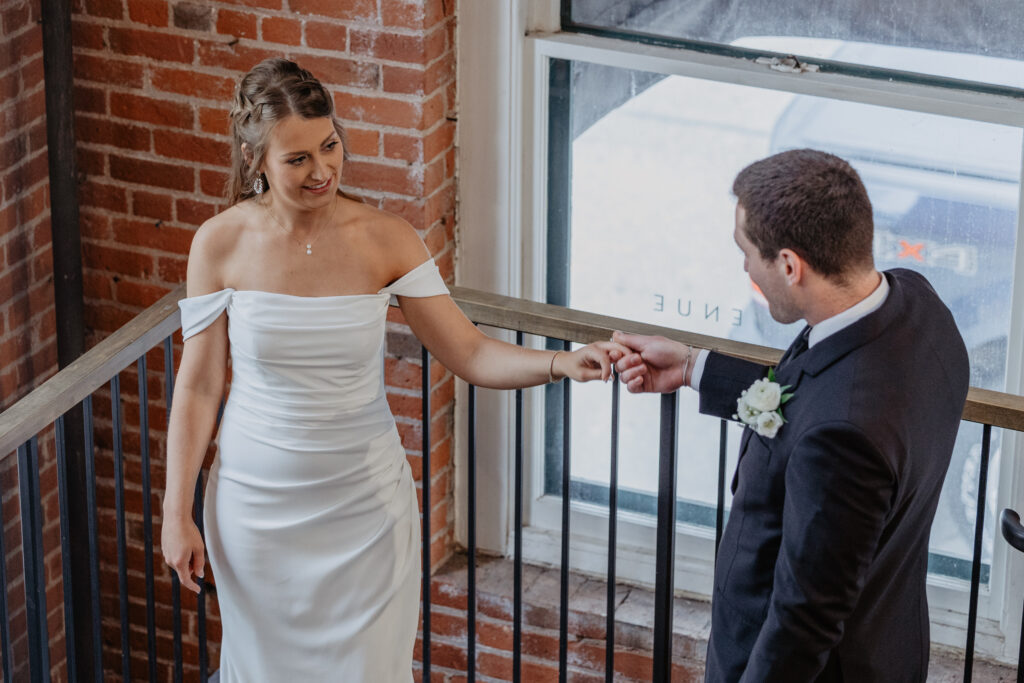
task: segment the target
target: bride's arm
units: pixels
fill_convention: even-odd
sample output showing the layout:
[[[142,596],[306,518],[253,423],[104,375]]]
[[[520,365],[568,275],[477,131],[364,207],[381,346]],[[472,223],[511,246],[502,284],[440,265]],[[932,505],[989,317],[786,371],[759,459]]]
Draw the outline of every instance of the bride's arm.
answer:
[[[565,377],[580,381],[611,378],[612,363],[629,351],[624,346],[610,342],[596,342],[572,352],[528,349],[488,337],[469,320],[448,295],[423,297],[403,296],[399,293],[398,300],[406,320],[418,338],[437,359],[459,377],[477,386],[499,389],[509,389],[539,385]],[[397,217],[382,215],[374,227],[379,240],[375,259],[381,270],[387,273],[388,281],[393,282],[429,259],[429,251],[411,226]]]
[[[203,542],[192,516],[195,484],[210,442],[226,380],[228,343],[226,314],[222,314],[202,331],[185,341],[173,395],[167,440],[167,469],[161,533],[161,548],[167,563],[176,571],[183,586],[198,593],[199,587],[191,575],[202,578],[205,559]],[[222,289],[216,270],[216,250],[208,230],[199,229],[190,251],[187,278],[188,296],[202,295]]]
[[[398,296],[406,320],[416,335],[439,361],[461,378],[478,386],[497,389],[509,389],[539,385],[565,376],[577,381],[611,378],[612,363],[626,352],[620,346],[611,342],[596,342],[572,352],[527,349],[488,337],[469,321],[448,295],[421,298]]]

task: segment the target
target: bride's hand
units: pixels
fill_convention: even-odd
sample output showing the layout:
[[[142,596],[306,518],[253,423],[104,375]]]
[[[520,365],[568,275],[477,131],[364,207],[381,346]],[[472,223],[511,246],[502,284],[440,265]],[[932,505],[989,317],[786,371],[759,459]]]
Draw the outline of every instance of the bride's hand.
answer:
[[[200,580],[204,577],[205,555],[205,547],[200,533],[195,523],[191,518],[165,515],[161,530],[161,547],[165,561],[177,574],[181,585],[198,594],[201,588],[193,578],[193,574]]]
[[[611,376],[614,363],[631,352],[628,348],[615,342],[595,342],[571,352],[561,351],[554,357],[552,365],[552,374],[554,378],[567,377],[578,382],[585,382],[597,379],[607,381]]]

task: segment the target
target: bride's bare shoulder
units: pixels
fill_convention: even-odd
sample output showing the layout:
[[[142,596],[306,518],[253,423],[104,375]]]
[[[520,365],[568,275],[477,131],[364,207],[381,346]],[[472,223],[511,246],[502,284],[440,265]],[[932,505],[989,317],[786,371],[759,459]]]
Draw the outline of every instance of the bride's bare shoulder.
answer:
[[[246,232],[250,229],[254,219],[252,201],[244,201],[230,207],[207,220],[197,229],[189,251],[187,276],[189,297],[203,292],[193,290],[217,291],[224,288],[232,258],[237,252]]]
[[[362,228],[368,239],[376,248],[389,255],[389,261],[397,261],[402,264],[415,266],[423,262],[429,254],[418,232],[404,219],[398,215],[363,203],[360,210]]]

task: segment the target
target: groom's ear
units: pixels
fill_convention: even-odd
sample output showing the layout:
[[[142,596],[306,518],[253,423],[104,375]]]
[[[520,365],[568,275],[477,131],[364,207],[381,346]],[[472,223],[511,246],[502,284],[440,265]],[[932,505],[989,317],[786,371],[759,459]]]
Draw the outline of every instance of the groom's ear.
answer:
[[[807,265],[803,258],[792,249],[784,248],[779,251],[776,263],[784,280],[788,286],[794,286],[800,284],[806,274]]]

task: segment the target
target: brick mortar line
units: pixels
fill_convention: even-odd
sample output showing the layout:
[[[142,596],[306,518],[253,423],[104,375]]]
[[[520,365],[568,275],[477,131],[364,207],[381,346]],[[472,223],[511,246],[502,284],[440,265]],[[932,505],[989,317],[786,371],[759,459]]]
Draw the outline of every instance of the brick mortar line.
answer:
[[[201,128],[185,129],[175,126],[156,124],[148,121],[144,121],[122,117],[112,113],[104,114],[96,112],[81,112],[76,117],[76,124],[79,119],[91,121],[130,121],[138,127],[150,132],[165,131],[184,133],[210,139],[212,141],[230,142],[230,135],[206,131]],[[112,146],[107,143],[79,142],[79,146]],[[125,93],[119,91],[107,90],[108,93],[125,94],[136,94],[131,92]],[[129,148],[114,147],[119,150],[142,151]],[[159,99],[146,95],[147,99]],[[180,104],[182,103],[167,101],[169,103]]]
[[[200,75],[221,78],[229,78],[237,84],[242,71],[219,66],[197,63],[173,62],[159,61],[154,58],[141,55],[132,55],[113,51],[109,48],[100,50],[93,48],[77,47],[74,54],[87,57],[100,58],[139,66],[168,70],[197,70]],[[383,66],[392,66],[425,72],[450,54],[455,55],[454,49],[449,49],[427,62],[407,62],[354,55],[344,60],[356,63]],[[338,52],[323,48],[289,45],[292,49],[287,51],[296,61],[301,61],[301,56],[338,58]],[[329,88],[361,88],[368,92],[402,95],[410,95],[407,93],[395,93],[384,89],[379,85],[371,90],[362,86],[347,85],[323,80],[323,84]],[[148,71],[142,74],[144,82],[153,87],[153,71]],[[453,76],[441,81],[441,86],[447,86],[456,80]],[[84,78],[75,78],[90,83],[116,84]],[[258,45],[265,45],[265,41],[254,41]],[[438,87],[429,92],[431,94],[442,88]],[[281,42],[274,45],[288,45]]]
[[[362,196],[375,199],[391,199],[411,201],[426,201],[433,197],[446,187],[455,184],[455,179],[446,175],[445,180],[430,194],[424,197],[413,197],[406,195],[401,195],[394,193],[382,191],[373,191],[350,185],[342,184],[342,187],[355,191]]]
[[[327,15],[311,14],[302,14],[300,10],[292,10],[283,6],[279,9],[262,7],[253,7],[229,3],[208,1],[207,5],[214,11],[212,18],[215,26],[220,11],[225,10],[238,14],[254,16],[260,18],[290,18],[304,25],[308,21],[315,21],[319,23],[333,23],[349,27],[364,28],[380,32],[392,32],[402,35],[414,35],[418,32],[427,34],[458,19],[455,15],[442,18],[431,27],[418,29],[401,26],[376,23],[372,20],[344,19]],[[173,25],[173,12],[168,13],[169,22],[168,26],[153,26],[130,18],[130,12],[123,13],[129,18],[115,19],[93,15],[83,11],[75,11],[72,16],[92,20],[95,24],[105,20],[109,22],[126,22],[132,26],[142,26],[149,30],[169,29],[179,31],[198,31],[194,29],[184,29]],[[383,21],[378,5],[377,22]]]
[[[47,287],[52,283],[49,281],[53,276],[52,269],[51,272],[44,274],[37,274],[24,290],[19,293],[15,293],[0,310],[6,310],[8,304],[12,304],[24,295],[28,295],[34,290],[43,287]],[[36,259],[44,254],[46,250],[50,248],[50,244],[48,243],[15,263],[20,264],[24,263],[31,265]],[[55,304],[51,303],[48,307],[52,308]],[[12,264],[11,269],[15,268]]]
[[[431,641],[457,646],[461,649],[466,645],[466,635],[456,636],[431,631]],[[488,646],[480,641],[478,636],[476,643],[477,654],[486,653],[499,656],[504,659],[511,659],[513,651]],[[557,666],[557,660],[521,652],[522,661],[543,664],[550,668]],[[580,673],[603,673],[604,669],[596,670],[581,665],[577,663],[567,662],[569,669],[575,669]],[[575,643],[604,643],[604,640],[579,638],[570,642],[570,647]],[[644,650],[622,647],[621,651],[636,652],[650,658],[652,654]],[[538,635],[554,634],[557,639],[558,629],[544,629],[545,633],[538,633]],[[511,619],[498,622],[499,623],[511,624]],[[432,604],[432,612],[436,607]],[[417,633],[422,633],[422,627]],[[615,651],[620,651],[618,646]],[[524,624],[524,633],[526,629]]]
[[[124,86],[98,81],[83,79],[76,79],[100,90],[106,95],[115,94],[138,96],[164,103],[186,105],[191,107],[196,114],[195,106],[205,106],[209,103],[225,104],[224,99],[206,98],[196,95],[189,95],[156,89],[156,93],[144,87]],[[334,95],[340,94],[361,96],[371,99],[378,99],[389,102],[400,102],[422,106],[439,95],[446,95],[447,87],[453,81],[447,81],[428,93],[420,95],[366,89],[355,86],[330,85],[325,87]],[[336,106],[335,113],[345,126],[352,125],[357,128],[406,134],[410,131],[426,135],[431,133],[450,120],[446,117],[440,118],[426,128],[412,128],[345,118]],[[151,122],[122,117],[112,113],[81,112],[81,115],[99,117],[121,121],[128,121],[150,130],[192,131],[215,136],[224,134],[206,132],[195,126],[187,129],[176,126],[156,124]],[[226,111],[224,106],[210,107],[211,109]],[[108,109],[110,103],[104,102]]]
[[[116,122],[127,122],[150,131],[170,131],[213,136],[230,144],[230,136],[219,133],[210,133],[195,125],[190,128],[183,128],[179,126],[155,124],[147,121],[123,117],[112,113],[101,114],[95,113],[95,117]],[[373,130],[386,133],[393,133],[417,137],[417,133],[427,135],[433,132],[447,121],[447,117],[440,119],[426,129],[416,128],[402,128],[397,126],[350,119],[338,116],[344,128],[353,127],[362,130]],[[147,95],[147,99],[152,99],[171,104],[186,104],[194,107],[198,103],[193,100],[165,100]],[[105,89],[106,94],[136,94],[144,91],[126,92]],[[87,148],[104,144],[102,143],[80,143],[80,146]],[[203,102],[221,102],[221,100],[203,100]],[[119,147],[115,149],[127,149]]]
[[[17,38],[34,30],[42,31],[40,24],[31,20],[31,13],[30,16],[30,20],[23,26],[10,33],[5,32],[3,35],[0,35],[0,41],[6,42]],[[41,54],[41,52],[31,55]]]
[[[316,57],[329,57],[338,58],[337,54],[344,54],[346,60],[362,63],[376,64],[384,66],[395,66],[425,72],[450,54],[455,55],[455,48],[450,46],[436,56],[426,61],[405,61],[352,53],[348,51],[341,52],[327,48],[312,47],[304,44],[298,46],[286,43],[270,43],[274,45],[288,45],[293,53],[298,48],[302,49],[304,54]],[[263,40],[257,41],[248,38],[244,39],[262,44],[268,42]]]
[[[0,237],[0,244],[6,244],[7,240],[6,237],[16,233],[19,230],[34,230],[39,224],[50,217],[50,209],[47,205],[42,211],[31,218],[30,219],[18,222],[16,227]],[[43,181],[41,181],[25,191],[30,194],[36,193],[39,189]],[[9,208],[19,206],[20,202],[14,202],[0,208],[0,210],[6,211]]]
[[[201,129],[186,129],[159,125],[134,119],[128,119],[111,114],[86,115],[89,121],[130,121],[136,126],[151,133],[162,132],[174,132],[187,135],[192,135],[211,142],[220,142],[231,146],[231,139],[229,135],[208,132]],[[206,162],[190,161],[162,155],[152,145],[146,150],[122,147],[110,143],[94,142],[80,142],[79,147],[87,150],[154,155],[161,159],[173,160],[192,167],[208,170],[230,170],[229,166],[217,165]],[[350,154],[350,159],[369,162],[384,161],[390,166],[428,166],[449,151],[456,148],[454,142],[439,151],[435,156],[416,161],[409,161],[401,157],[387,156],[382,145],[376,156]],[[410,135],[407,129],[401,129],[391,126],[372,129],[361,126],[355,126],[360,131],[372,130],[386,134],[399,135],[423,142],[426,138],[444,127],[449,121],[441,119],[428,128],[420,131],[421,135]],[[37,154],[46,154],[46,148],[37,150]],[[31,161],[27,160],[13,168],[17,168]],[[124,183],[129,182],[114,178],[112,180]],[[183,190],[171,190],[179,193]]]
[[[278,10],[249,11],[230,10],[260,19],[258,29],[260,39],[219,32],[216,27],[219,17],[216,13],[212,18],[212,26],[210,30],[181,28],[170,23],[165,26],[154,26],[127,18],[116,19],[76,12],[72,14],[72,22],[102,29],[105,41],[109,45],[109,30],[131,30],[196,41],[196,47],[200,47],[199,43],[220,45],[231,48],[236,46],[266,50],[265,45],[282,45],[294,49],[309,49],[327,55],[344,55],[354,58],[366,57],[380,63],[386,61],[398,63],[413,64],[418,62],[404,62],[397,60],[383,60],[379,57],[350,52],[350,48],[353,32],[375,33],[379,36],[396,36],[421,39],[425,42],[433,38],[436,33],[443,31],[447,33],[449,25],[456,22],[454,17],[439,22],[429,29],[415,29],[355,23],[318,15],[299,15]],[[306,31],[309,20],[321,24],[330,24],[346,28],[345,51],[332,50],[308,45]],[[301,44],[272,42],[262,37],[263,29],[262,22],[263,18],[279,18],[292,19],[301,25]],[[445,53],[454,51],[455,47],[449,44],[445,34]],[[154,59],[137,55],[123,55],[145,59]],[[108,47],[106,53],[119,54]],[[172,62],[176,64],[187,64],[184,62]],[[74,48],[78,50],[95,48]],[[296,15],[304,18],[295,19]]]
[[[409,136],[409,128],[403,128],[389,124],[379,124],[371,122],[356,122],[355,127],[361,130],[371,130],[383,133],[389,133]],[[454,121],[450,121],[446,116],[432,123],[428,128],[420,129],[416,129],[424,138],[434,133],[448,123],[454,123]],[[431,97],[442,89],[439,88],[430,94]],[[455,147],[454,140],[450,147]],[[418,137],[414,135],[409,137]],[[346,119],[342,119],[343,123]]]
[[[19,356],[9,359],[9,367],[23,360],[29,359],[33,357],[35,353],[46,348],[56,341],[56,336],[52,334],[49,338],[33,344],[31,350]],[[13,338],[19,338],[25,335],[16,331],[0,338],[0,342],[6,343]],[[51,312],[48,309],[47,313]]]
[[[421,396],[421,390],[417,389],[410,389],[399,387],[389,386],[389,390],[385,393],[398,396],[413,397]],[[434,387],[431,387],[431,394],[434,391]]]
[[[438,381],[431,384],[429,388],[433,390],[438,387],[445,382],[451,377],[455,377],[454,373],[446,367],[442,365],[445,370],[445,372]],[[422,363],[410,363],[416,366],[422,368]]]
[[[154,247],[143,245],[126,245],[113,238],[100,242],[92,238],[82,237],[83,246],[88,243],[93,246],[108,247],[116,247],[123,251],[138,254],[153,256],[170,256],[182,258],[187,258],[186,254],[158,250]],[[148,284],[156,286],[167,286],[170,290],[182,283],[163,280],[143,279],[133,275],[126,275],[97,266],[83,263],[83,269],[100,273],[110,273],[121,278],[137,284]],[[107,299],[88,299],[87,302],[114,303]]]
[[[26,221],[19,222],[13,230],[0,235],[0,247],[19,236],[23,236],[27,232],[34,230],[39,225],[37,224],[49,217],[50,211],[48,207],[43,212]],[[0,271],[0,276],[7,272],[7,268]],[[42,181],[36,186],[32,186],[38,190],[38,185],[42,185]],[[10,206],[15,206],[13,202]],[[5,208],[0,205],[0,209]],[[50,246],[48,242],[45,246]]]
[[[26,133],[33,127],[45,121],[45,116],[41,116],[29,121],[25,122],[20,126],[5,132],[0,138],[0,143],[6,142],[13,138]],[[12,100],[15,104],[19,104],[33,96],[38,92],[45,92],[45,88],[42,84],[29,91],[23,91]],[[12,105],[0,109],[0,115],[15,107]],[[23,94],[26,97],[22,99]]]

